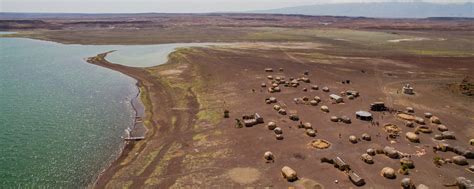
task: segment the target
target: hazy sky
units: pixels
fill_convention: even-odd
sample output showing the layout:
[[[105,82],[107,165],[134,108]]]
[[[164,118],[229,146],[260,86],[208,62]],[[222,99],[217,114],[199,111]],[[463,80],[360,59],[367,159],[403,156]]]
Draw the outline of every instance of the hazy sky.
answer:
[[[236,11],[261,10],[293,6],[308,5],[320,3],[367,2],[385,2],[394,0],[0,0],[0,12],[57,12],[68,13],[72,12],[79,13],[108,13],[119,12],[123,13],[138,12],[174,12],[178,13],[185,12],[193,13],[200,12],[213,12]],[[446,3],[453,3],[474,2],[474,0],[425,0],[425,2]],[[402,2],[414,0],[397,0]]]

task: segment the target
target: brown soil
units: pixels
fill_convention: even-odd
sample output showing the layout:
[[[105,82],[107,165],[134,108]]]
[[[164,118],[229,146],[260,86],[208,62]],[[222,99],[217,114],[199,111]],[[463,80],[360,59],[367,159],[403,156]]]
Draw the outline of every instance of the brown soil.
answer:
[[[105,54],[92,58],[89,62],[116,70],[135,78],[146,95],[144,102],[148,111],[147,117],[149,132],[145,141],[138,142],[102,175],[95,188],[113,188],[125,186],[131,188],[223,188],[264,187],[285,188],[289,186],[300,186],[299,182],[288,183],[280,174],[282,166],[288,166],[297,171],[299,177],[312,180],[328,188],[344,188],[355,187],[344,173],[319,161],[323,157],[333,158],[338,156],[344,159],[358,175],[365,179],[367,184],[361,188],[399,188],[401,179],[408,176],[417,184],[424,184],[436,189],[460,176],[470,178],[464,167],[447,163],[439,168],[432,163],[434,157],[450,158],[456,154],[449,152],[433,152],[431,147],[437,143],[432,138],[438,131],[434,128],[432,134],[419,134],[421,143],[412,143],[402,138],[389,140],[382,125],[389,123],[404,125],[404,121],[397,118],[396,112],[373,112],[374,123],[355,119],[355,111],[368,109],[371,102],[383,101],[393,110],[403,110],[408,106],[414,107],[416,116],[423,117],[423,112],[430,112],[440,118],[450,131],[454,131],[457,139],[445,142],[473,150],[468,144],[469,139],[474,137],[474,117],[474,102],[470,98],[454,94],[442,88],[447,84],[463,78],[465,74],[474,72],[473,58],[462,58],[411,56],[394,56],[382,52],[376,57],[353,51],[349,57],[328,47],[309,49],[288,48],[284,43],[250,48],[246,46],[182,49],[172,54],[168,64],[150,68],[132,68],[108,63],[103,58]],[[375,164],[370,165],[361,161],[360,156],[369,148],[382,148],[391,145],[401,152],[413,155],[415,166],[407,176],[397,175],[397,179],[386,179],[379,175],[381,169],[388,166],[398,170],[400,161],[380,156],[374,157]],[[319,151],[307,146],[315,139],[306,135],[304,130],[297,127],[300,122],[291,121],[287,115],[279,115],[264,99],[271,96],[277,97],[279,104],[290,112],[297,113],[302,122],[310,122],[317,131],[317,135],[331,143],[331,148]],[[265,70],[268,66],[274,69],[273,76],[301,77],[307,69],[312,83],[302,83],[298,88],[282,87],[282,93],[269,93],[259,85],[263,82],[269,84]],[[274,133],[261,124],[251,127],[235,128],[235,119],[256,112],[264,117],[265,122],[273,121],[283,129],[284,140],[276,140]],[[332,93],[337,94],[346,90],[358,90],[361,97],[334,105],[328,96]],[[312,97],[318,95],[323,101],[317,106],[294,104],[292,99],[305,96]],[[372,136],[372,141],[363,141],[353,144],[347,140],[350,135],[360,137],[364,132]],[[409,82],[415,89],[416,95],[400,94],[401,86]],[[330,116],[348,116],[353,119],[351,124],[330,121]],[[329,87],[332,92],[326,93],[316,89],[303,92],[303,88],[311,89],[312,84]],[[275,163],[264,162],[263,154],[270,150],[275,156]],[[312,60],[305,55],[319,51],[325,55]],[[325,113],[319,110],[320,105],[328,105],[331,113]],[[230,119],[222,119],[224,109],[230,110]],[[449,69],[454,60],[461,69]],[[416,129],[401,126],[406,132]],[[350,84],[341,84],[342,80],[351,80]]]

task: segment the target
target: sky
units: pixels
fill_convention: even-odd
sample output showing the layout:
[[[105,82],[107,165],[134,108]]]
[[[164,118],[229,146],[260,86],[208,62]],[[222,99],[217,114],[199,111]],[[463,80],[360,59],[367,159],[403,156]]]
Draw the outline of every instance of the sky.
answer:
[[[151,12],[174,13],[195,13],[218,12],[234,12],[256,10],[263,10],[295,6],[310,5],[324,3],[337,3],[360,2],[386,2],[394,0],[0,0],[0,12],[36,12],[41,13],[45,12],[68,13],[136,13]],[[442,3],[455,3],[474,2],[474,0],[424,0],[425,2]],[[421,0],[395,0],[401,2],[419,1]]]

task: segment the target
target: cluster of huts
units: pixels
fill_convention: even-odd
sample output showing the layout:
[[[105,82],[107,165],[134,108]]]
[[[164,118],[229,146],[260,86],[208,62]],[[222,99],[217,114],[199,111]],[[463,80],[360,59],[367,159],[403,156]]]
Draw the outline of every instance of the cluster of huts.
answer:
[[[304,76],[302,77],[296,78],[292,77],[288,78],[288,80],[283,76],[278,76],[268,75],[267,78],[271,81],[271,85],[269,86],[268,87],[266,83],[262,83],[261,86],[263,88],[267,88],[268,92],[273,93],[277,92],[281,92],[280,84],[281,85],[285,87],[291,87],[295,88],[299,86],[300,82],[309,83],[311,82],[309,78]],[[273,72],[273,68],[266,68],[265,71],[268,72]],[[304,87],[303,91],[307,91],[309,89],[305,88]],[[280,71],[284,71],[281,68]],[[305,72],[306,75],[309,72]]]
[[[434,124],[441,133],[434,135],[433,139],[440,141],[447,140],[456,140],[455,133],[449,131],[447,127],[441,123],[440,119],[430,113],[424,113],[424,118],[414,115],[415,112],[413,107],[407,107],[405,111],[396,111],[396,117],[405,121],[405,126],[415,129],[405,133],[405,138],[409,141],[415,143],[420,143],[420,139],[419,135],[423,133],[430,134],[433,132],[424,119],[428,119],[430,124]],[[391,159],[398,159],[400,163],[400,167],[397,171],[390,167],[384,167],[379,174],[385,178],[392,179],[396,178],[397,172],[403,175],[407,175],[415,166],[410,154],[403,153],[390,146],[386,146],[382,149],[377,149],[369,148],[359,157],[362,161],[369,165],[374,163],[374,157],[378,154],[382,154]],[[300,83],[312,83],[308,76],[309,72],[305,71],[302,77],[297,78],[289,77],[287,81],[285,76],[278,76],[268,75],[266,79],[270,80],[270,84],[262,83],[261,87],[266,88],[269,93],[282,92],[281,86],[296,88],[300,86]],[[288,116],[288,119],[299,123],[297,127],[303,129],[305,134],[310,137],[315,137],[317,132],[310,122],[302,122],[296,112],[286,111],[286,105],[278,100],[277,98],[272,96],[265,99],[265,104],[273,105],[273,108],[278,114]],[[453,147],[441,141],[438,145],[432,148],[436,151],[446,152],[450,151],[458,154],[450,159],[439,159],[439,163],[453,163],[459,165],[468,165],[467,159],[474,159],[474,153],[459,146]],[[334,159],[322,158],[320,162],[333,164],[333,166],[346,174],[351,182],[357,186],[361,186],[365,184],[365,180],[354,171],[350,167],[341,157],[335,157]],[[343,103],[346,96],[350,101],[360,96],[359,92],[354,90],[350,90],[335,94],[330,94],[329,98],[334,104]],[[237,118],[237,125],[249,127],[259,124],[264,123],[263,118],[257,113],[242,116],[242,122]],[[318,95],[311,98],[305,96],[292,99],[295,104],[302,104],[314,106],[318,106],[322,100]],[[274,120],[267,123],[266,127],[274,133],[277,140],[283,140],[283,130]],[[298,179],[297,171],[285,165],[281,171],[282,176],[289,181],[294,181]],[[384,129],[390,138],[396,139],[399,135],[401,131],[395,124],[385,124]],[[396,110],[386,107],[384,102],[375,102],[369,105],[370,111],[379,112],[388,111],[392,112]],[[355,117],[360,120],[373,122],[373,115],[369,111],[362,110],[355,112]],[[400,184],[403,189],[421,188],[425,187],[422,183],[416,187],[410,178],[403,178]],[[365,132],[360,138],[353,135],[349,136],[349,141],[354,144],[363,141],[371,141],[371,136]],[[348,124],[352,122],[351,118],[347,116],[331,116],[330,120],[334,122],[342,122]],[[456,186],[467,188],[472,187],[470,180],[465,178],[458,178],[456,182]],[[268,151],[264,153],[265,162],[270,163],[275,161],[275,157],[272,152]],[[402,89],[404,94],[414,94],[413,87],[407,84]],[[323,112],[330,113],[329,108],[323,104],[320,108]],[[310,90],[320,90],[318,85],[311,85]],[[330,92],[329,87],[325,86],[320,89],[324,92]],[[265,72],[271,73],[274,72],[272,68],[266,68]],[[350,80],[342,82],[349,85]],[[469,142],[474,146],[474,139]],[[283,72],[282,67],[278,71]],[[303,91],[309,91],[306,87]]]

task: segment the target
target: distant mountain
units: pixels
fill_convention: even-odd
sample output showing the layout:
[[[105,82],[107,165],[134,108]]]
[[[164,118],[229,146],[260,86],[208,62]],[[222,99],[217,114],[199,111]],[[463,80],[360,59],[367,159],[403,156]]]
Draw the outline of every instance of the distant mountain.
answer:
[[[421,2],[382,2],[380,3],[349,3],[327,4],[322,4],[306,6],[301,6],[267,10],[251,11],[253,13],[287,14],[319,15],[341,16],[362,17],[389,18],[416,18],[439,17],[474,17],[473,3],[455,4],[441,4]]]

